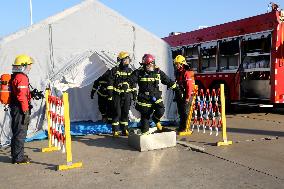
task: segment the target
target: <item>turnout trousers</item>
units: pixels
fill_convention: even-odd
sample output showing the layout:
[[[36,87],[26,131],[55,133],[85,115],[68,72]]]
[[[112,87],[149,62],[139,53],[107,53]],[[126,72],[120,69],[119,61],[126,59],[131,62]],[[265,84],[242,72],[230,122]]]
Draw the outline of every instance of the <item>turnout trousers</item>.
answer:
[[[98,101],[99,111],[101,112],[102,118],[103,120],[107,120],[108,123],[111,123],[112,117],[112,110],[113,112],[112,105],[112,101],[109,101],[108,98],[100,95],[98,95]]]
[[[178,98],[177,101],[177,106],[178,112],[180,119],[179,130],[182,131],[186,129],[186,124],[188,116],[192,101],[192,98],[189,99],[191,100],[187,103],[184,98]]]
[[[152,120],[156,123],[160,122],[160,120],[162,117],[165,111],[165,109],[164,105],[162,101],[158,103],[153,103],[145,101],[142,103],[137,103],[136,105],[136,109],[140,112],[141,116],[141,129],[142,133],[149,131],[151,115],[152,115]]]
[[[19,162],[17,161],[22,161],[22,160],[24,157],[24,143],[27,135],[27,131],[30,119],[30,115],[25,115],[22,111],[20,107],[16,106],[11,106],[10,114],[12,119],[11,122],[12,135],[11,144],[11,151],[12,161]]]
[[[112,131],[115,132],[120,130],[118,129],[121,129],[123,133],[124,131],[125,133],[128,128],[129,112],[131,104],[131,94],[129,93],[122,93],[120,94],[114,94],[112,103],[113,101],[112,124]]]

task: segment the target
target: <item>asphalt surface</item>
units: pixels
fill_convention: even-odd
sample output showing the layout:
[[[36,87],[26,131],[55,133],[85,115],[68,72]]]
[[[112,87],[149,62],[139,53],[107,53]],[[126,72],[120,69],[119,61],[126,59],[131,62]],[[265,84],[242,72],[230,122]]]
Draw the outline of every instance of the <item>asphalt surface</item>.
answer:
[[[223,188],[258,188],[280,189],[284,188],[284,116],[282,111],[270,113],[249,112],[227,115],[228,133],[229,140],[233,140],[233,145],[224,147],[216,147],[215,143],[222,140],[222,134],[216,137],[214,132],[210,137],[208,129],[205,134],[196,131],[189,137],[178,137],[179,140],[205,148],[205,152],[202,153],[181,145],[171,148],[146,152],[139,152],[129,147],[126,138],[115,138],[105,135],[73,137],[72,147],[73,153],[73,162],[83,161],[83,168],[64,171],[56,171],[56,165],[65,164],[65,155],[59,152],[47,153],[41,153],[40,149],[47,146],[47,141],[37,141],[26,144],[25,152],[33,159],[32,163],[25,165],[14,165],[10,163],[10,148],[0,148],[0,189],[19,188],[23,189],[34,188],[154,188],[208,188],[212,189]]]

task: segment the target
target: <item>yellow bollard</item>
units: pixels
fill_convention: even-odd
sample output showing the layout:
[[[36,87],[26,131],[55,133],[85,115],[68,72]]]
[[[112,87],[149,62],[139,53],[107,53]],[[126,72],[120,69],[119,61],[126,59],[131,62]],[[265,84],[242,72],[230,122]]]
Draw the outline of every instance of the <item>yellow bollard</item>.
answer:
[[[181,132],[179,132],[179,136],[189,136],[193,133],[192,132],[190,129],[190,125],[191,121],[194,108],[194,104],[195,102],[198,89],[198,87],[199,86],[195,85],[194,90],[194,94],[192,100],[190,109],[189,114],[187,118],[186,127],[185,131]]]
[[[65,134],[66,140],[65,138],[66,144],[66,150],[67,164],[65,165],[60,165],[58,166],[58,170],[66,170],[74,168],[78,168],[82,167],[82,162],[74,163],[72,161],[72,157],[71,140],[70,127],[70,123],[69,106],[68,93],[64,92],[63,95],[64,113],[64,120],[65,130]]]
[[[228,141],[227,137],[226,124],[225,106],[225,99],[224,88],[224,84],[221,84],[220,87],[221,92],[220,96],[221,100],[221,114],[222,118],[221,116],[222,122],[222,131],[223,141],[221,142],[217,142],[217,146],[225,146],[232,145],[233,142],[232,141]]]

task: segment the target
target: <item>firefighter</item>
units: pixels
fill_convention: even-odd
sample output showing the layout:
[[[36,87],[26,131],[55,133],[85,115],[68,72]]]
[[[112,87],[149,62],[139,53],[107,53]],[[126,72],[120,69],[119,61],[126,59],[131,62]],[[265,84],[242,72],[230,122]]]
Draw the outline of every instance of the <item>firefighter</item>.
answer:
[[[131,61],[129,53],[125,52],[120,52],[117,58],[118,66],[112,68],[107,76],[108,78],[108,97],[113,107],[112,120],[112,131],[114,137],[118,137],[120,133],[119,128],[122,132],[121,134],[124,136],[128,135],[128,119],[132,98],[136,98],[136,91],[129,81],[131,75],[133,71],[129,66]]]
[[[95,81],[94,82],[93,87],[91,93],[91,99],[95,98],[94,97],[94,95],[97,91],[98,97],[98,102],[99,110],[101,113],[102,117],[102,121],[106,123],[111,123],[112,118],[111,113],[111,105],[109,102],[108,98],[108,94],[107,90],[108,82],[107,76],[109,75],[109,70],[107,71]]]
[[[164,113],[165,109],[162,99],[162,91],[159,90],[159,84],[160,82],[165,85],[174,90],[178,91],[176,83],[169,78],[160,68],[156,66],[154,56],[150,54],[145,54],[142,59],[141,67],[133,72],[131,79],[131,82],[138,83],[138,95],[137,102],[135,108],[140,112],[141,116],[141,130],[142,134],[149,134],[149,128],[150,124],[149,121],[152,114],[152,119],[155,123],[158,130],[163,130],[160,120]]]
[[[192,94],[194,87],[195,84],[194,79],[194,73],[190,68],[190,66],[186,63],[186,59],[182,55],[178,55],[174,60],[174,64],[176,68],[176,81],[181,91],[181,95],[180,96],[176,96],[176,100],[178,109],[178,113],[180,117],[180,124],[178,130],[178,131],[183,132],[186,128],[186,123],[188,114],[190,109],[192,98]]]
[[[31,95],[29,87],[29,79],[27,75],[31,69],[33,62],[32,57],[25,55],[20,55],[16,57],[13,66],[11,80],[10,87],[11,85],[11,96],[10,109],[12,134],[11,144],[11,148],[12,164],[24,164],[30,162],[30,158],[24,154],[24,143],[27,133],[28,126],[30,121]]]

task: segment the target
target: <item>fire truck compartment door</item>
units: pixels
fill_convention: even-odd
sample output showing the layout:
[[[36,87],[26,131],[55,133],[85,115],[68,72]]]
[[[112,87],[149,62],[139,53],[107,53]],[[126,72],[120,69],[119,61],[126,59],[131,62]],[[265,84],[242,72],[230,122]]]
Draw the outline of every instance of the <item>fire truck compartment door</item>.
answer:
[[[268,80],[246,80],[241,83],[241,89],[243,93],[241,94],[245,95],[241,97],[248,98],[255,98],[266,99],[270,99],[271,88],[270,81]]]

